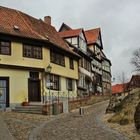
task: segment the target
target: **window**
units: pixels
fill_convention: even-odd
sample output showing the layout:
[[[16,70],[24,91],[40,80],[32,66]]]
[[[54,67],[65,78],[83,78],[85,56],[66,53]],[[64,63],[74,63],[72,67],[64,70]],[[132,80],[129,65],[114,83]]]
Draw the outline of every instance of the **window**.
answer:
[[[79,47],[85,52],[87,52],[87,46],[85,40],[83,38],[79,37]]]
[[[7,41],[0,41],[0,54],[7,55],[11,55],[11,42]]]
[[[84,68],[89,71],[90,71],[91,67],[90,62],[83,58],[81,58],[79,62],[79,66],[80,66]]]
[[[73,45],[77,47],[78,47],[78,42],[77,37],[73,37],[71,38],[67,38],[65,39]]]
[[[74,63],[73,59],[69,58],[70,69],[74,69]]]
[[[42,59],[42,47],[41,46],[37,46],[25,44],[23,46],[23,56],[26,57],[40,59]]]
[[[68,78],[67,81],[67,90],[72,91],[72,79]]]
[[[79,61],[79,66],[83,67],[83,59],[82,57]]]
[[[101,75],[97,74],[96,77],[96,81],[101,87],[102,82],[102,78]]]
[[[57,75],[50,74],[49,76],[48,74],[48,78],[51,84],[50,89],[55,90],[59,90],[60,85],[59,84],[59,76]]]
[[[65,66],[65,59],[64,55],[51,51],[50,53],[50,57],[51,61],[52,62],[59,65],[64,66]]]
[[[39,79],[39,72],[30,72],[30,78],[33,79]]]
[[[79,72],[79,77],[78,86],[83,87],[84,89],[85,85],[85,78],[84,74],[80,73]]]

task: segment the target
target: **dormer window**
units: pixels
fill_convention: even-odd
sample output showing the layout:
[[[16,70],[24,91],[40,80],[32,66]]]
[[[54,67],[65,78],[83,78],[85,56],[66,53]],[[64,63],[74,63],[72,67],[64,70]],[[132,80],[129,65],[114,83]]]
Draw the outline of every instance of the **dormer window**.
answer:
[[[77,37],[73,37],[71,38],[66,38],[67,41],[76,47],[78,47],[78,42]]]
[[[11,55],[11,42],[9,41],[1,41],[0,39],[0,54],[7,55]]]
[[[19,31],[19,27],[16,25],[15,24],[13,28],[15,31]]]

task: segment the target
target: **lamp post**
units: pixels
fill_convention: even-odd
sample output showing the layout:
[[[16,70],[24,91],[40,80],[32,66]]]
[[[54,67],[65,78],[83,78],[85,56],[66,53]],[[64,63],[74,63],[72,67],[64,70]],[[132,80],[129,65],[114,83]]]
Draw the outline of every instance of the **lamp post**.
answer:
[[[111,83],[115,82],[115,78],[114,76],[111,82],[113,82]]]
[[[48,74],[48,82],[47,80],[48,84],[47,82],[48,86],[47,84],[49,91],[49,105],[50,103],[50,85],[51,87],[50,79],[50,75],[52,68],[50,64],[49,64],[46,69],[46,71]]]

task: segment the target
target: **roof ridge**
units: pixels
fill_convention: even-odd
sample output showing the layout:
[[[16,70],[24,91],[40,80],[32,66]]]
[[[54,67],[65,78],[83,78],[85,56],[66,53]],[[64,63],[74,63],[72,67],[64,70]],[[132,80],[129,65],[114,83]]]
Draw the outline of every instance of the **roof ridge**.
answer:
[[[96,30],[99,29],[100,31],[100,27],[99,27],[97,28],[96,28],[85,30],[85,32],[90,31]]]
[[[62,32],[71,32],[71,31],[75,31],[75,30],[83,30],[82,28],[78,28],[78,29],[71,29],[71,30],[62,31]],[[61,32],[60,32],[61,33]]]
[[[2,33],[9,34],[14,36],[21,37],[29,38],[39,40],[44,42],[45,41],[50,43],[60,48],[68,52],[69,52],[74,55],[77,56],[75,53],[70,50],[68,45],[59,35],[56,30],[54,26],[50,25],[48,25],[43,21],[29,15],[23,12],[18,10],[5,7],[0,6],[0,20],[1,24],[0,33]],[[20,32],[16,32],[13,30],[13,26],[16,25],[20,27],[21,29],[21,31]]]
[[[72,29],[70,26],[63,22],[62,24],[63,24],[70,29]]]

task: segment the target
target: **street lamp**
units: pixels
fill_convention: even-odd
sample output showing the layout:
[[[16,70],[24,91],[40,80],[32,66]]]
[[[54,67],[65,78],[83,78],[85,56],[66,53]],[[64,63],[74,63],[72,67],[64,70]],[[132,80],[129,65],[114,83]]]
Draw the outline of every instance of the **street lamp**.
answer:
[[[111,81],[111,89],[109,90],[111,90],[110,94],[110,98],[111,98],[112,92],[112,83],[114,83],[116,79],[115,78],[114,76]]]
[[[113,82],[111,83],[115,82],[115,78],[114,76],[111,82]]]
[[[50,102],[50,85],[51,87],[50,79],[50,75],[52,68],[50,64],[49,64],[46,69],[46,71],[48,74],[47,86],[49,89],[49,104]]]
[[[51,73],[51,69],[52,69],[51,65],[49,64],[46,69],[46,71],[49,75]]]

